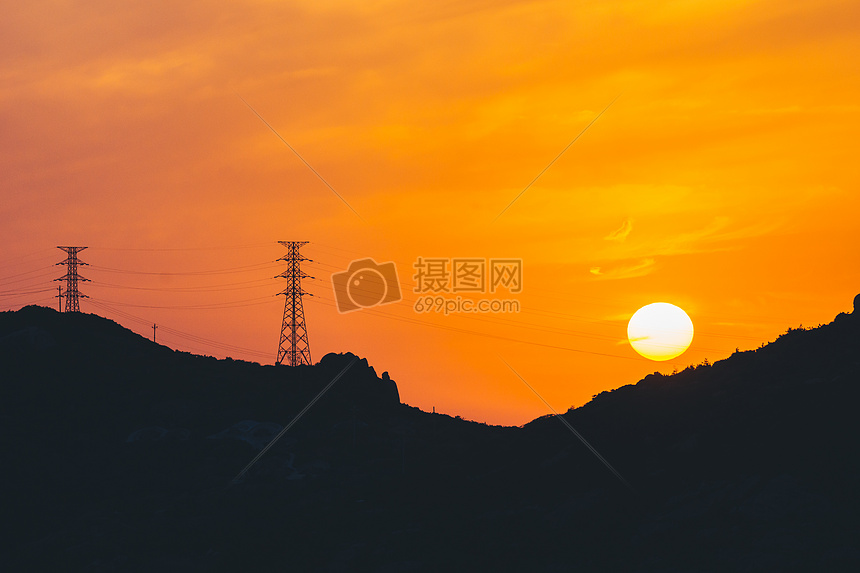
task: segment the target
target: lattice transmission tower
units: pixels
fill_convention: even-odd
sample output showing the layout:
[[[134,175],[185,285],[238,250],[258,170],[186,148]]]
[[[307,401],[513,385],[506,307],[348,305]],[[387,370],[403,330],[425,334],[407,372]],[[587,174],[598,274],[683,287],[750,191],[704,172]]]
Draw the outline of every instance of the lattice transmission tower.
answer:
[[[286,262],[286,271],[275,278],[283,278],[287,280],[286,288],[278,295],[284,295],[286,298],[277,359],[276,364],[283,364],[285,357],[288,365],[295,366],[302,364],[312,365],[309,342],[303,309],[302,295],[313,296],[303,290],[301,286],[301,278],[313,278],[301,271],[301,261],[312,261],[301,256],[299,249],[309,241],[278,241],[289,250],[286,255],[278,260]]]
[[[88,264],[78,259],[78,253],[88,247],[64,246],[57,247],[67,253],[67,259],[55,264],[67,266],[66,275],[53,280],[66,282],[66,290],[60,295],[65,297],[65,312],[80,312],[79,298],[89,298],[78,291],[78,281],[85,282],[90,280],[83,277],[78,274],[78,266],[85,266]]]

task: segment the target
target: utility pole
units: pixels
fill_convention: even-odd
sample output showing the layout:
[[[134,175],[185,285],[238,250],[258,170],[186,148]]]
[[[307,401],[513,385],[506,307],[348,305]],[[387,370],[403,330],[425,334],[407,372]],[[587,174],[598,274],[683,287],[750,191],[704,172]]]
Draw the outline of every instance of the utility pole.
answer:
[[[153,342],[156,342],[156,332],[157,326],[154,322],[153,327]]]
[[[58,312],[62,312],[63,293],[62,289],[62,285],[58,285],[58,296],[57,294],[58,302]]]
[[[90,280],[78,275],[78,266],[84,266],[88,265],[78,259],[78,253],[88,247],[64,246],[58,246],[58,248],[67,253],[67,259],[56,264],[59,265],[65,265],[67,269],[65,276],[55,279],[55,281],[66,281],[65,298],[65,312],[80,312],[79,302],[79,298],[89,298],[78,291],[78,281],[86,282]]]
[[[312,365],[309,344],[303,309],[302,296],[310,294],[302,290],[301,283],[301,278],[313,278],[301,271],[301,261],[311,261],[301,256],[299,249],[309,241],[278,241],[289,250],[286,255],[278,260],[286,262],[286,271],[275,278],[283,278],[287,280],[286,288],[278,295],[284,295],[286,299],[276,364],[281,364],[286,357],[288,365],[293,366],[304,364]]]

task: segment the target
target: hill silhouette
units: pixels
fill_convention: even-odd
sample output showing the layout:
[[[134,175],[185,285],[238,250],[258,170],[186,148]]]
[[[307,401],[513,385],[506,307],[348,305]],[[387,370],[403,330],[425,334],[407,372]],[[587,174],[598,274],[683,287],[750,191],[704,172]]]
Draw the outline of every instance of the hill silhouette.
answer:
[[[0,314],[0,414],[6,523],[15,525],[3,536],[5,570],[124,571],[574,571],[774,571],[855,570],[860,563],[858,512],[857,406],[860,383],[860,312],[845,314],[818,328],[790,330],[773,343],[668,376],[656,374],[598,397],[564,416],[630,484],[628,488],[553,416],[536,419],[520,428],[492,426],[422,411],[400,403],[396,383],[360,359],[234,486],[229,484],[239,471],[355,357],[350,354],[325,356],[317,365],[292,368],[197,356],[160,346],[102,317],[30,307]]]

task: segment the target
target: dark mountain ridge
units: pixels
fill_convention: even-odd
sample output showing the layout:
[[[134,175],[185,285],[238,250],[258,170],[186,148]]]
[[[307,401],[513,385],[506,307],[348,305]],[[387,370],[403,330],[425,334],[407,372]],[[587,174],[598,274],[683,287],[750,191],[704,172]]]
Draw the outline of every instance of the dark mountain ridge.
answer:
[[[638,383],[600,394],[564,416],[631,486],[624,485],[552,415],[518,428],[491,426],[420,411],[400,403],[395,383],[360,359],[234,486],[229,482],[354,356],[330,354],[313,367],[289,368],[190,355],[160,346],[101,317],[29,307],[0,314],[0,415],[7,521],[18,524],[5,540],[10,569],[231,571],[236,569],[346,571],[530,570],[759,571],[850,570],[859,564],[857,407],[860,384],[860,312],[841,315],[829,325],[790,331],[771,344],[669,376],[649,375]]]

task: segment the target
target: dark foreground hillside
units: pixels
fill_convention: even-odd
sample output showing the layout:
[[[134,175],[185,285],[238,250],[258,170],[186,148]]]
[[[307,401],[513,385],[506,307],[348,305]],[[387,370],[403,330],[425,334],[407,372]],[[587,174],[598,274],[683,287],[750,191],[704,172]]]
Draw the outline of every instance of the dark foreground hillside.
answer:
[[[395,383],[351,355],[327,355],[314,367],[278,367],[195,356],[161,347],[100,317],[29,307],[0,315],[0,436],[2,509],[6,532],[0,542],[0,569],[12,571],[819,571],[860,570],[860,461],[858,409],[860,394],[860,310],[813,330],[794,330],[768,346],[670,376],[654,375],[599,397],[564,416],[614,467],[630,487],[616,477],[554,417],[540,418],[522,428],[495,427],[420,411],[400,403]],[[351,362],[342,379],[235,485],[229,483],[267,442]]]

